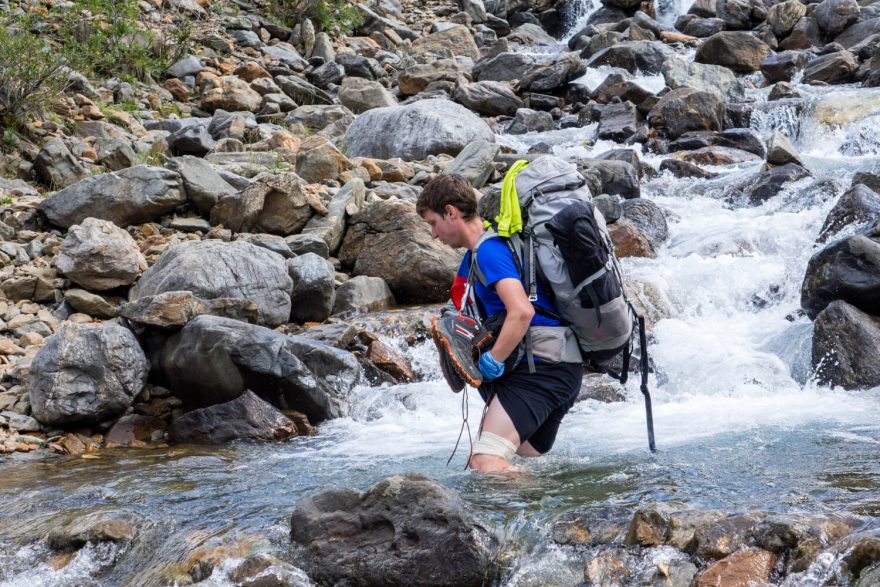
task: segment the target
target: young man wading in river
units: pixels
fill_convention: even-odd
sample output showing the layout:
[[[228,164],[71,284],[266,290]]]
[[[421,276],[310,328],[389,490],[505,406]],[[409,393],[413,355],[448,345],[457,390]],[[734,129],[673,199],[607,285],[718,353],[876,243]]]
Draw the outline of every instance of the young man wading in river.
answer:
[[[579,393],[583,371],[577,342],[569,328],[561,325],[546,291],[539,283],[536,299],[530,301],[522,281],[522,261],[508,241],[487,230],[478,214],[475,191],[464,177],[445,173],[430,181],[424,188],[417,202],[417,212],[430,225],[433,237],[454,248],[467,248],[452,290],[453,301],[460,312],[445,322],[446,346],[458,347],[460,357],[470,351],[470,338],[491,340],[491,348],[481,348],[470,367],[479,371],[468,381],[476,385],[487,406],[478,439],[473,445],[469,467],[482,472],[500,472],[510,468],[508,461],[514,454],[526,457],[540,456],[552,448],[560,423]],[[481,337],[476,331],[468,332],[467,324],[456,319],[481,324],[495,336]]]

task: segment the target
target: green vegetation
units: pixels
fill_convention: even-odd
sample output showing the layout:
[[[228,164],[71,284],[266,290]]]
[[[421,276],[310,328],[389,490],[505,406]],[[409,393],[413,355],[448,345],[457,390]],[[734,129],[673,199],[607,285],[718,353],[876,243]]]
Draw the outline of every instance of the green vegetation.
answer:
[[[363,23],[363,17],[351,0],[268,0],[267,7],[270,14],[285,26],[294,26],[306,18],[310,19],[323,30],[335,34],[348,34]]]
[[[140,10],[137,0],[75,0],[67,7],[58,9],[57,14],[60,18],[59,36],[75,69],[101,76],[114,76],[131,81],[136,80],[144,81],[163,76],[168,67],[187,51],[192,30],[191,20],[185,18],[179,19],[178,26],[166,27],[162,37],[150,29],[142,27],[139,22]]]
[[[0,126],[5,127],[3,139],[4,146],[17,141],[17,135],[11,130],[21,128],[28,118],[41,114],[50,99],[62,93],[70,83],[67,71],[68,59],[49,44],[44,37],[33,33],[26,18],[15,21],[0,18]]]
[[[13,198],[10,196],[5,196],[7,197],[0,198],[0,205],[9,205],[13,203]]]

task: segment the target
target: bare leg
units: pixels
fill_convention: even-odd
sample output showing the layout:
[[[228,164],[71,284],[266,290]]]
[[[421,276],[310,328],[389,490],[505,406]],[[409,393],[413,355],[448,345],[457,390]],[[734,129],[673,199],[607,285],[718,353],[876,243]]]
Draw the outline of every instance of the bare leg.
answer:
[[[531,445],[529,441],[526,441],[521,444],[517,450],[516,454],[523,457],[536,457],[543,456],[544,453],[538,451]]]
[[[500,436],[522,449],[519,436],[510,418],[496,396],[492,399],[483,422],[483,430]],[[469,466],[473,469],[485,473],[503,472],[514,469],[504,458],[494,455],[474,454],[469,461]]]

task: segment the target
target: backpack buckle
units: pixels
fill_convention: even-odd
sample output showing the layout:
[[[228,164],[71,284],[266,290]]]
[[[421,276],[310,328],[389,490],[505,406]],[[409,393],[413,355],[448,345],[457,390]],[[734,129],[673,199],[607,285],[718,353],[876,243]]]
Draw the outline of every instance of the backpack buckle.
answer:
[[[536,293],[532,293],[528,295],[528,299],[530,302],[534,302],[538,300],[538,297]]]

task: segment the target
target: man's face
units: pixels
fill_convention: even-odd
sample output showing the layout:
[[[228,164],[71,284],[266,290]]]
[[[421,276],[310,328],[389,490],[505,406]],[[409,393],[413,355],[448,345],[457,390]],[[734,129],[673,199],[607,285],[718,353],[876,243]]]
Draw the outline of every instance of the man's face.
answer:
[[[442,215],[430,210],[426,211],[423,217],[431,228],[432,237],[439,240],[450,247],[457,248],[464,246],[462,234],[463,223],[460,214],[456,208],[448,205],[446,213]]]

